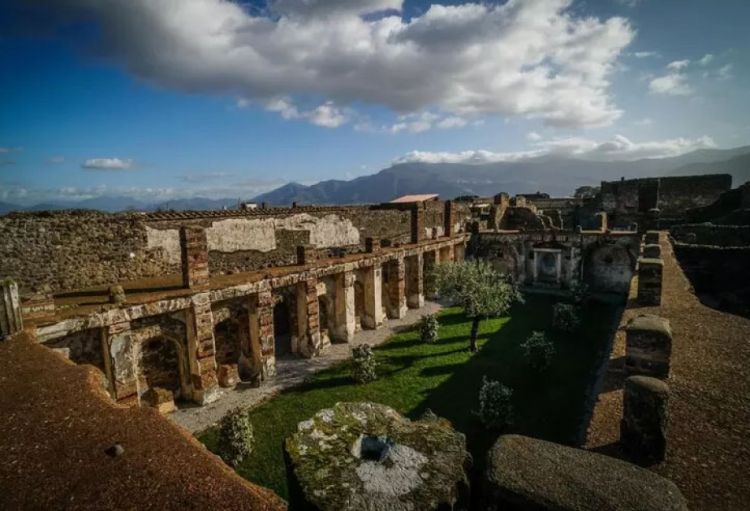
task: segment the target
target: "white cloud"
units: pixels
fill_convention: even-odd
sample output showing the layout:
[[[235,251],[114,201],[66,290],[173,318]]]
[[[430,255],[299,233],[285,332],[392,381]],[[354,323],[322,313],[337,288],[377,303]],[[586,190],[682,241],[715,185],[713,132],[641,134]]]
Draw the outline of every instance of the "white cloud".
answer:
[[[650,51],[638,51],[631,54],[637,58],[643,58],[658,57],[659,53],[658,52]]]
[[[288,97],[282,97],[273,99],[266,103],[266,109],[270,111],[277,112],[285,119],[290,120],[306,120],[311,123],[318,126],[330,128],[335,128],[341,126],[349,121],[349,114],[348,109],[339,108],[330,101],[322,104],[310,110],[304,111],[300,111]],[[237,103],[239,107],[245,107],[251,104],[250,100],[240,99]]]
[[[674,73],[673,73],[652,79],[649,84],[649,89],[651,93],[657,94],[677,96],[682,96],[689,95],[693,92],[692,88],[687,82],[687,78],[684,74]]]
[[[341,124],[346,116],[340,108],[359,103],[383,105],[401,114],[431,110],[462,118],[493,114],[541,119],[551,125],[584,127],[609,125],[623,113],[612,101],[609,78],[621,52],[635,36],[627,20],[617,17],[602,19],[580,16],[571,8],[572,0],[510,0],[502,5],[486,2],[450,6],[432,5],[423,14],[407,19],[398,14],[403,0],[274,0],[267,9],[251,10],[239,3],[222,0],[62,0],[54,3],[35,1],[53,10],[49,19],[94,18],[99,22],[103,39],[96,47],[122,62],[132,73],[161,85],[192,92],[228,93],[263,103],[279,97],[319,97],[320,105],[307,119],[327,127]],[[362,17],[362,13],[385,12],[381,15]]]
[[[98,170],[126,170],[131,168],[134,161],[130,159],[110,158],[94,158],[86,160],[81,166],[85,169]]]
[[[710,137],[705,136],[694,139],[678,138],[659,141],[634,142],[621,135],[616,135],[612,139],[602,142],[576,137],[541,140],[532,144],[532,149],[525,151],[499,153],[482,150],[457,152],[459,153],[413,151],[395,160],[394,163],[417,162],[440,163],[456,163],[479,164],[497,162],[510,162],[550,155],[600,161],[628,161],[646,158],[659,158],[675,156],[699,149],[717,146]]]
[[[437,122],[436,126],[441,129],[445,129],[460,128],[466,126],[469,122],[465,119],[460,117],[454,116],[449,116]]]
[[[714,58],[713,54],[708,53],[710,54],[705,54],[702,58],[697,61],[700,65],[704,66],[709,64],[713,59]]]
[[[530,131],[526,136],[527,141],[533,142],[537,142],[541,140],[543,137],[538,133],[534,131]]]
[[[684,69],[687,68],[690,63],[691,62],[687,59],[683,59],[685,60],[679,60],[670,62],[666,67],[669,70],[675,71],[679,71]]]
[[[727,64],[718,69],[717,74],[717,78],[720,80],[727,80],[733,77],[732,72],[733,68],[732,64]]]

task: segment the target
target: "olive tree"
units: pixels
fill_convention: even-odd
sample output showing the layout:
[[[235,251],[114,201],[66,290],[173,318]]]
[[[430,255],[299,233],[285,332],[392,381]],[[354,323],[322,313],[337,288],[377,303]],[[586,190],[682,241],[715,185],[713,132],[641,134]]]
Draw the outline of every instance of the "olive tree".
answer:
[[[513,303],[517,301],[524,301],[516,285],[508,275],[498,272],[487,261],[471,260],[459,262],[444,263],[436,266],[434,272],[436,288],[440,296],[462,307],[466,316],[472,319],[470,342],[470,351],[477,352],[477,338],[480,321],[485,318],[499,316],[506,314]]]

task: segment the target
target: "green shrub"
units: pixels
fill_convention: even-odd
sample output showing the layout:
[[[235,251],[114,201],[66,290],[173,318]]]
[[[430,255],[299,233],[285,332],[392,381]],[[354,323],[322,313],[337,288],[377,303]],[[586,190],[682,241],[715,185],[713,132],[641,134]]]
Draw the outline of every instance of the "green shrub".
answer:
[[[555,352],[554,344],[549,340],[544,332],[538,331],[534,331],[521,345],[526,359],[532,368],[539,371],[542,371],[549,367]]]
[[[512,423],[513,419],[513,406],[511,401],[513,393],[512,389],[497,381],[487,379],[485,375],[479,394],[479,408],[478,415],[480,420],[485,427],[489,429],[502,429]]]
[[[352,378],[358,383],[367,383],[377,379],[376,368],[377,363],[372,348],[367,344],[362,344],[352,348]]]
[[[575,305],[563,303],[558,303],[553,306],[553,326],[558,330],[566,332],[573,332],[580,324],[579,308]]]
[[[422,341],[426,343],[435,343],[438,339],[438,335],[439,323],[436,314],[428,314],[426,315],[422,315],[419,326],[421,338]]]
[[[252,424],[249,417],[249,410],[236,408],[223,417],[220,423],[219,428],[217,451],[221,458],[229,465],[236,467],[248,456],[252,453],[254,442],[254,434]]]

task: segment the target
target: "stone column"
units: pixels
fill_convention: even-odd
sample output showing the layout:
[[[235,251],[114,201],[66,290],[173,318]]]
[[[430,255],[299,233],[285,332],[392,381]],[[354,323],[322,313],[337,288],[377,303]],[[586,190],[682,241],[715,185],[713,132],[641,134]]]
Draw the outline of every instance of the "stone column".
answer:
[[[659,259],[642,257],[638,259],[638,279],[637,300],[640,305],[661,305],[663,265],[663,260]]]
[[[215,346],[213,316],[211,309],[210,295],[206,292],[191,296],[192,305],[189,311],[187,328],[188,338],[188,354],[191,373],[191,381],[193,389],[193,400],[199,404],[206,404],[218,399],[218,390],[217,367],[215,355]]]
[[[335,276],[335,327],[332,333],[334,340],[341,342],[351,342],[354,338],[356,326],[355,294],[354,285],[356,278],[353,271],[345,271]]]
[[[460,262],[465,260],[465,253],[466,247],[463,241],[462,243],[457,243],[454,247],[454,259],[456,262]]]
[[[404,317],[407,311],[407,307],[405,289],[405,277],[406,273],[405,268],[405,262],[403,258],[399,258],[386,263],[388,266],[388,275],[387,290],[388,302],[386,305],[386,313],[388,318],[395,319],[399,319]]]
[[[363,269],[364,307],[362,321],[363,327],[370,329],[375,329],[381,327],[384,319],[383,315],[382,296],[382,270],[381,265],[377,264]]]
[[[455,203],[450,200],[446,200],[444,204],[444,235],[450,237],[456,234],[456,218]]]
[[[424,275],[423,254],[421,253],[412,256],[405,257],[406,278],[406,288],[407,304],[408,308],[418,309],[424,306],[424,295],[423,291],[424,281]]]
[[[669,321],[667,319],[652,315],[641,315],[631,320],[626,327],[626,356],[625,367],[627,375],[645,375],[665,379],[669,376],[672,339],[672,334]]]
[[[110,393],[115,401],[121,404],[136,406],[139,402],[139,396],[135,355],[131,331],[131,325],[129,321],[125,321],[103,328],[105,355],[105,367],[107,371],[110,387]]]
[[[454,259],[454,245],[450,245],[440,248],[440,263],[452,262]]]
[[[260,366],[261,378],[264,380],[276,375],[276,340],[273,329],[273,294],[270,289],[259,292],[256,298],[257,301],[254,312],[255,319],[254,323],[257,325],[257,331],[258,347],[260,350]]]
[[[9,338],[23,329],[21,310],[17,284],[12,279],[6,279],[0,283],[0,341]]]
[[[319,354],[321,347],[321,341],[319,319],[319,308],[317,290],[317,279],[312,277],[300,282],[296,286],[297,319],[296,323],[298,330],[297,340],[299,353],[306,358],[310,358]]]
[[[425,216],[422,204],[415,204],[411,210],[411,243],[418,243],[425,239]]]
[[[201,227],[191,226],[183,226],[180,230],[180,240],[182,267],[183,287],[198,290],[207,290],[209,286],[208,245],[205,229]]]
[[[623,413],[620,429],[620,442],[627,453],[633,458],[643,462],[658,463],[665,459],[669,388],[663,381],[654,378],[643,376],[631,376],[626,379],[624,384]]]

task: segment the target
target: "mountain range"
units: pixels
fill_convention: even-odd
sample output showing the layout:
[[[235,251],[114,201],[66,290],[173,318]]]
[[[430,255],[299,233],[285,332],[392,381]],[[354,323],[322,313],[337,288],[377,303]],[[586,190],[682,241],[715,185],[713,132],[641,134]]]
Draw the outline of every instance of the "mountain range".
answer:
[[[411,162],[395,164],[377,173],[350,180],[328,180],[307,186],[296,183],[289,183],[255,198],[255,202],[264,202],[270,205],[309,204],[344,204],[385,202],[401,195],[420,193],[435,193],[446,199],[466,195],[488,196],[503,191],[513,195],[520,193],[546,192],[553,196],[570,196],[578,186],[597,185],[602,181],[627,178],[725,173],[732,174],[734,187],[750,180],[750,145],[732,149],[702,149],[675,157],[629,161],[596,161],[550,155],[513,161],[493,162],[480,164]],[[197,210],[237,208],[237,198],[215,199],[197,197],[157,203],[149,203],[122,196],[103,196],[75,202],[53,201],[28,207],[0,202],[0,215],[12,211],[32,211],[66,209],[93,209],[111,212],[129,210],[153,211],[158,209]]]

